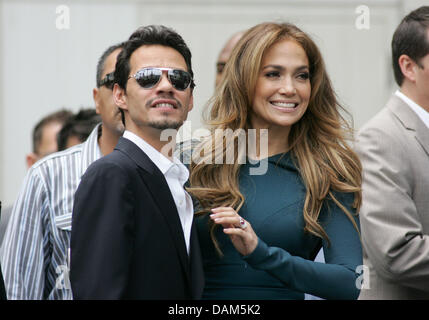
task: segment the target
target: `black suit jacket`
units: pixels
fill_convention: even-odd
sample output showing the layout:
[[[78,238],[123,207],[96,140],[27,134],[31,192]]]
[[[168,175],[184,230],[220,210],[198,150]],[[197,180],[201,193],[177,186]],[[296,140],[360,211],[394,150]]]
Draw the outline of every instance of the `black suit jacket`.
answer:
[[[6,300],[6,295],[5,288],[4,284],[3,277],[1,269],[1,264],[0,267],[0,300]],[[1,200],[0,202],[0,222],[1,220]]]
[[[196,230],[192,228],[190,244],[190,255],[188,256],[179,216],[168,185],[162,173],[141,149],[128,139],[120,138],[115,150],[110,154],[94,162],[86,171],[75,195],[71,237],[71,263],[70,278],[74,299],[196,299],[201,298],[204,282],[200,250]]]
[[[1,265],[0,268],[0,300],[7,300],[5,288],[2,274],[1,269]]]

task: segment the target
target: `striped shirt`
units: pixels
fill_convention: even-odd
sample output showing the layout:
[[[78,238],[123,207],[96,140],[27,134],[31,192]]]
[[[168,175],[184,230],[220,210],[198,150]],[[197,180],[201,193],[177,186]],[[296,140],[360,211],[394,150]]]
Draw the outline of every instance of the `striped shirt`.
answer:
[[[71,223],[74,195],[82,176],[90,164],[102,156],[98,143],[100,125],[97,126],[85,142],[63,151],[51,154],[34,164],[28,172],[19,195],[14,205],[12,213],[1,248],[1,263],[8,299],[15,300],[63,299],[70,300],[72,296],[69,278],[69,253],[71,229]]]

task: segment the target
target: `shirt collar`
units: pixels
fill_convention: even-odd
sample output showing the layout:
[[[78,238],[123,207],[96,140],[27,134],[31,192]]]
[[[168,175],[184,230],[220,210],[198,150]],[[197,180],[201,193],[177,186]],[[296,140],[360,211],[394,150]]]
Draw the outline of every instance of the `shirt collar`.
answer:
[[[99,132],[101,126],[100,122],[92,131],[88,138],[87,139],[82,145],[83,146],[82,153],[82,164],[81,169],[82,167],[82,174],[84,173],[91,163],[100,158],[101,158],[102,154],[100,148],[98,144]]]
[[[395,93],[396,97],[397,96],[407,104],[418,116],[429,129],[429,112],[428,112],[404,94],[399,90],[398,89]]]
[[[164,176],[169,175],[176,175],[179,180],[184,183],[188,180],[189,172],[187,168],[182,164],[178,158],[174,156],[172,161],[166,157],[143,139],[130,131],[126,130],[123,135],[124,138],[126,138],[136,144],[150,159],[158,168]],[[174,170],[170,170],[177,165],[178,169],[177,175]]]

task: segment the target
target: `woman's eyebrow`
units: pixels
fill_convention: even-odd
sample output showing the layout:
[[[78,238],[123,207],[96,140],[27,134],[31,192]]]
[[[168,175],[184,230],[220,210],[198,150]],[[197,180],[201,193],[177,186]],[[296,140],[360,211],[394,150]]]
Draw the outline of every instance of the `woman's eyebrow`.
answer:
[[[263,67],[262,70],[264,70],[268,68],[272,68],[277,70],[282,71],[286,69],[285,67],[278,65],[277,65],[270,64]],[[295,67],[295,71],[298,71],[307,70],[310,68],[306,65],[303,65],[296,68]]]

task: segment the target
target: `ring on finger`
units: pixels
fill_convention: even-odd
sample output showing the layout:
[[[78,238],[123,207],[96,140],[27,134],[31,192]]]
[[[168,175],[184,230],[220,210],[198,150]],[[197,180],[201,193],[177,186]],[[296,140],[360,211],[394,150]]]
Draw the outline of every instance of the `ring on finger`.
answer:
[[[239,219],[239,225],[241,229],[246,229],[247,225],[246,221],[241,217]]]

